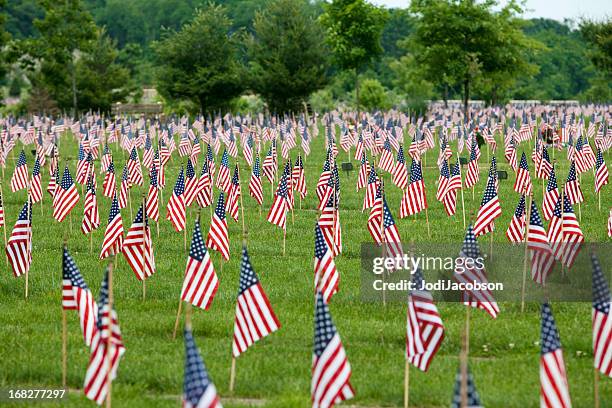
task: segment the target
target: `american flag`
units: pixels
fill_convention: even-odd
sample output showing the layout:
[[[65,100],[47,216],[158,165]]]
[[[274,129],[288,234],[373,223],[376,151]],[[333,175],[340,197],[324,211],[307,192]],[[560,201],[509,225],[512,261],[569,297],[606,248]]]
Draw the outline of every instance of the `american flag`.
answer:
[[[612,378],[612,317],[610,313],[611,305],[611,297],[608,285],[602,272],[601,266],[596,256],[592,254],[592,268],[593,272],[592,279],[593,303],[592,316],[594,367],[603,374]]]
[[[315,227],[315,233],[314,242],[315,246],[314,255],[314,284],[315,292],[320,292],[323,296],[327,303],[330,301],[332,296],[338,291],[338,286],[340,277],[335,265],[332,252],[329,246],[326,242],[319,224],[317,223]]]
[[[393,174],[393,183],[399,188],[403,190],[405,189],[408,183],[408,172],[404,155],[403,147],[400,146],[397,156],[397,162],[394,169]]]
[[[196,134],[194,141],[194,142],[190,156],[191,161],[196,165],[197,165],[198,161],[198,156],[200,155],[201,151],[201,145],[199,137]]]
[[[427,371],[432,360],[436,354],[443,340],[445,331],[443,323],[439,313],[431,295],[426,289],[421,289],[424,282],[422,271],[418,269],[413,274],[412,281],[415,288],[410,293],[408,301],[406,343],[406,356],[407,360],[422,371]]]
[[[56,190],[56,194],[53,205],[54,206],[53,217],[61,223],[77,204],[80,197],[67,165],[66,165],[60,185]]]
[[[550,239],[545,230],[536,205],[532,202],[531,204],[529,225],[527,231],[527,246],[530,251],[531,263],[531,276],[534,282],[544,285],[554,266],[554,257],[550,243]]]
[[[229,213],[232,218],[237,222],[239,217],[239,202],[241,193],[241,189],[239,176],[238,165],[235,165],[234,173],[232,177],[231,184],[228,194],[228,199],[226,205],[227,205],[226,209]]]
[[[354,160],[362,160],[362,158],[365,152],[364,149],[364,144],[362,132],[360,132],[357,140],[355,153]]]
[[[281,178],[276,192],[274,201],[269,211],[267,218],[268,221],[273,224],[276,225],[286,231],[286,222],[288,207],[288,198],[287,175],[283,174]]]
[[[548,151],[545,145],[542,145],[542,157],[538,164],[539,164],[536,169],[537,177],[545,179],[548,178],[553,167],[549,156]]]
[[[595,192],[600,192],[602,187],[608,184],[609,177],[609,173],[606,164],[605,164],[601,150],[597,147],[596,161],[595,168],[596,166],[595,175]]]
[[[455,377],[455,382],[453,394],[453,398],[451,402],[451,408],[483,408],[478,391],[476,389],[473,377],[468,366],[467,371],[467,378],[465,381],[467,387],[466,392],[466,396],[467,400],[465,405],[462,402],[462,386],[463,380],[461,367],[460,367]]]
[[[208,309],[217,291],[219,283],[209,254],[204,242],[201,231],[199,220],[196,220],[189,253],[181,294],[181,300],[188,302],[199,308]]]
[[[132,225],[129,229],[124,240],[122,250],[127,262],[136,276],[138,280],[142,281],[148,278],[154,273],[156,268],[150,229],[146,212],[146,203],[140,206]]]
[[[250,196],[254,198],[260,207],[263,203],[263,195],[261,179],[261,175],[260,160],[259,155],[257,155],[254,164],[249,182],[249,192]]]
[[[483,259],[481,252],[475,237],[474,230],[470,224],[467,230],[463,245],[458,258],[455,262],[454,278],[458,283],[473,284],[477,282],[483,284],[489,283],[484,265],[480,266],[477,262],[478,258]],[[462,292],[462,299],[465,305],[481,309],[487,312],[491,317],[496,318],[500,310],[490,291],[486,288],[481,290],[470,290]]]
[[[8,260],[13,270],[14,276],[18,277],[24,274],[29,270],[32,260],[32,228],[31,217],[32,213],[31,204],[28,196],[28,200],[24,205],[15,224],[12,232],[7,242],[6,249]]]
[[[541,345],[540,368],[540,407],[555,408],[571,408],[571,403],[569,389],[561,345],[559,336],[553,315],[550,307],[548,303],[543,303],[541,310]]]
[[[209,143],[207,146],[206,161],[208,169],[209,170],[211,183],[215,176],[215,165],[213,152]]]
[[[202,164],[202,168],[200,176],[198,180],[196,201],[201,208],[208,207],[212,202],[212,183],[207,160],[204,160]]]
[[[568,268],[572,266],[584,241],[584,236],[572,207],[567,197],[563,195],[563,204],[561,199],[558,200],[555,206],[548,232],[548,238],[555,258],[561,262]]]
[[[506,234],[509,241],[515,243],[523,242],[525,234],[526,218],[526,202],[525,195],[521,195],[518,204],[509,224]]]
[[[33,204],[37,203],[43,199],[42,185],[41,180],[41,172],[40,174],[41,166],[40,161],[37,155],[35,162],[31,179],[30,188],[31,199]]]
[[[280,328],[280,324],[271,306],[267,296],[251,264],[246,247],[243,247],[240,269],[240,280],[237,300],[235,321],[234,326],[234,334],[232,346],[232,353],[235,358],[243,353],[252,345],[260,339],[267,336]]]
[[[180,157],[189,156],[191,152],[191,143],[186,133],[184,133],[181,137],[178,148],[179,155]]]
[[[114,163],[111,158],[111,160],[107,168],[105,177],[103,181],[103,194],[105,197],[112,198],[115,193],[116,189],[116,181]]]
[[[513,136],[512,136],[506,145],[504,153],[504,157],[507,159],[509,164],[511,168],[515,171],[517,170],[517,159],[515,141]]]
[[[11,179],[11,190],[14,194],[14,192],[19,191],[23,189],[27,189],[28,185],[28,171],[25,152],[22,150],[19,155],[14,172]]]
[[[87,162],[84,148],[83,144],[79,144],[79,149],[77,159],[76,178],[76,182],[80,184],[84,184],[86,182],[88,162]]]
[[[454,215],[456,211],[457,197],[457,190],[462,189],[461,167],[460,166],[459,159],[456,164],[452,164],[450,168],[450,177],[447,185],[446,192],[443,196],[443,203],[448,216]]]
[[[253,144],[254,146],[253,138],[252,134],[249,134],[246,141],[243,146],[243,154],[245,159],[249,166],[253,166]]]
[[[184,169],[181,167],[173,192],[168,202],[167,207],[166,219],[170,221],[177,232],[182,232],[185,228],[186,221],[185,190],[185,186]]]
[[[476,141],[474,141],[471,148],[470,153],[470,159],[468,165],[467,173],[466,178],[466,187],[469,188],[474,186],[479,180],[479,173],[478,160],[476,154]]]
[[[552,217],[554,208],[560,196],[558,188],[557,183],[554,167],[553,166],[549,175],[546,190],[544,196],[542,208],[544,217],[546,220],[550,220]]]
[[[375,243],[378,245],[382,244],[383,240],[383,228],[382,224],[383,208],[383,203],[381,187],[379,184],[374,202],[371,208],[367,223],[367,228]]]
[[[118,366],[121,358],[125,352],[125,348],[118,323],[116,311],[112,307],[110,303],[109,296],[108,269],[102,284],[98,304],[98,313],[96,321],[97,328],[92,339],[90,360],[88,365],[84,383],[84,390],[86,397],[94,401],[101,406],[106,398],[110,385],[108,380],[113,381],[116,377]]]
[[[0,193],[0,227],[6,226],[5,225],[5,215],[3,203],[2,199],[2,195]]]
[[[159,204],[158,193],[159,189],[158,184],[158,179],[157,166],[154,162],[151,167],[150,174],[150,184],[146,200],[146,210],[148,217],[152,219],[156,222],[160,221],[159,220]]]
[[[532,189],[532,183],[529,171],[529,169],[525,153],[523,151],[521,158],[516,177],[514,185],[514,191],[522,194],[531,195]]]
[[[103,241],[102,248],[100,255],[100,259],[104,259],[110,256],[120,253],[123,245],[123,230],[122,219],[117,199],[117,195],[115,193],[110,209],[108,222]]]
[[[216,184],[217,187],[226,193],[228,192],[231,184],[230,175],[228,154],[227,150],[224,150],[219,168],[219,172]]]
[[[383,212],[384,252],[384,256],[392,258],[401,257],[403,256],[403,252],[401,240],[397,226],[391,213],[386,201],[385,195],[383,193]]]
[[[342,251],[342,238],[338,205],[338,198],[336,194],[332,194],[322,211],[318,221],[319,226],[320,226],[326,242],[331,250],[334,257],[338,256]]]
[[[94,182],[94,173],[92,172],[88,178],[87,186],[87,190],[85,194],[84,212],[81,227],[82,234],[88,234],[100,227],[100,220],[95,189]]]
[[[331,317],[328,306],[320,292],[316,294],[314,333],[314,343],[311,388],[312,408],[329,408],[340,402],[350,399],[355,395],[350,382],[352,371],[339,335]]]
[[[420,162],[416,160],[411,160],[410,181],[401,201],[399,214],[400,218],[404,218],[410,215],[414,215],[426,209],[427,205],[426,192]]]
[[[129,190],[131,187],[128,167],[127,162],[123,169],[120,187],[118,202],[119,206],[122,210],[124,208],[128,205],[129,195]]]
[[[139,157],[135,147],[133,147],[131,151],[129,160],[128,161],[128,170],[131,184],[135,184],[141,186],[143,185],[143,176]]]
[[[62,308],[65,310],[77,310],[79,317],[80,326],[84,337],[85,345],[90,346],[95,333],[97,331],[96,322],[98,311],[98,306],[95,301],[92,293],[86,284],[77,266],[66,247],[64,247],[63,254],[63,272],[62,295]]]
[[[56,166],[55,167],[51,167],[51,172],[48,184],[46,191],[50,194],[52,198],[52,202],[56,201],[55,200],[55,194],[60,183],[59,176],[59,168],[60,167]]]
[[[388,138],[385,141],[379,163],[377,167],[387,172],[392,173],[394,169],[394,158],[391,149],[391,145]]]
[[[494,220],[501,215],[502,212],[495,186],[495,178],[490,175],[487,184],[480,207],[478,212],[473,231],[476,236],[482,235],[492,231],[494,227]]]
[[[184,196],[185,207],[189,207],[191,205],[197,196],[198,191],[197,189],[199,180],[196,176],[194,167],[192,162],[190,158],[188,158],[187,161],[185,174],[186,178]]]
[[[229,248],[229,240],[224,198],[224,193],[220,191],[216,208],[212,215],[210,227],[206,243],[206,247],[219,251],[225,260],[229,260],[230,255]]]
[[[276,166],[276,160],[275,155],[274,157],[275,152],[273,152],[273,146],[271,145],[262,166],[263,172],[266,177],[269,181],[271,183],[274,181],[276,172],[277,171]]]
[[[584,201],[584,197],[581,189],[579,180],[577,179],[575,162],[572,161],[570,167],[566,183],[564,189],[565,195],[567,195],[571,204],[575,204],[580,203]]]
[[[369,171],[369,162],[365,153],[366,152],[364,152],[361,158],[360,167],[358,175],[358,178],[356,186],[356,190],[358,191],[365,187],[367,184],[368,177]]]
[[[328,151],[326,160],[324,163],[324,165],[316,187],[316,193],[320,204],[323,199],[324,194],[327,190],[328,183],[331,176],[330,152]]]
[[[305,173],[302,156],[298,155],[295,165],[292,171],[292,182],[295,190],[300,193],[301,200],[305,198],[307,194],[307,189],[306,182]]]
[[[366,192],[364,198],[363,204],[362,211],[373,206],[380,181],[377,175],[374,165],[370,166],[370,171],[366,188]]]
[[[210,378],[203,360],[195,343],[191,330],[187,327],[184,332],[185,346],[185,369],[182,402],[182,408],[222,408],[215,386]]]
[[[143,153],[143,159],[142,163],[144,167],[150,170],[153,163],[154,157],[154,151],[152,145],[151,139],[149,134],[147,132]]]
[[[440,169],[436,194],[436,199],[441,202],[445,201],[444,200],[444,196],[446,195],[449,182],[450,178],[450,173],[448,163],[445,159],[440,165]]]

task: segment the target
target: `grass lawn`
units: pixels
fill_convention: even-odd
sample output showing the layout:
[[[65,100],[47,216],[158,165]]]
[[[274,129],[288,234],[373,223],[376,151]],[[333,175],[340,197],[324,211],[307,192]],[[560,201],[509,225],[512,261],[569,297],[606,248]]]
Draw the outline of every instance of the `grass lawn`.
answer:
[[[264,219],[271,204],[270,185],[264,181],[264,213],[248,195],[247,163],[241,160],[244,215],[249,234],[248,248],[253,265],[281,323],[280,330],[256,344],[238,359],[235,393],[228,393],[235,304],[238,285],[242,225],[229,219],[231,260],[221,267],[219,253],[211,254],[220,280],[219,290],[209,311],[193,310],[193,332],[210,374],[226,406],[248,406],[250,399],[269,407],[309,407],[310,373],[313,337],[313,228],[317,219],[315,186],[325,157],[323,132],[312,143],[312,154],[304,160],[309,194],[287,225],[286,255],[282,257],[282,232]],[[72,233],[67,220],[60,224],[51,218],[50,196],[45,192],[44,209],[38,203],[33,210],[33,261],[29,276],[29,299],[24,301],[24,278],[15,279],[3,261],[0,277],[0,388],[61,388],[61,256],[62,236],[69,234],[68,246],[88,285],[97,297],[106,262],[97,260],[111,203],[97,191],[102,225],[93,235],[94,251],[90,253],[89,240],[80,233],[83,197],[72,213]],[[157,271],[147,282],[147,298],[143,302],[141,286],[122,256],[114,273],[115,305],[127,350],[112,388],[114,407],[177,407],[182,389],[184,357],[183,338],[171,339],[186,260],[182,234],[176,233],[164,218],[166,204],[181,163],[176,152],[167,170],[167,184],[160,207],[160,238],[153,234]],[[368,214],[361,211],[364,191],[355,192],[357,170],[348,175],[342,173],[341,221],[344,251],[335,261],[341,276],[340,289],[329,306],[352,366],[352,382],[357,396],[347,404],[366,406],[402,406],[403,397],[406,303],[399,302],[383,304],[360,301],[360,244],[371,241],[366,225]],[[539,304],[529,304],[524,314],[517,303],[502,303],[500,316],[494,321],[484,311],[472,311],[470,364],[483,404],[490,407],[535,407],[539,405],[539,383],[540,327]],[[416,407],[447,407],[451,401],[466,307],[456,303],[438,304],[447,335],[427,374],[412,367],[410,377],[410,403]],[[593,407],[593,366],[591,339],[591,303],[552,304],[562,342],[573,403],[577,407]],[[455,243],[458,251],[464,235],[460,201],[457,214],[449,219],[435,196],[437,148],[427,154],[425,173],[432,237],[428,238],[424,216],[398,220],[400,190],[387,182],[387,200],[394,215],[403,241]],[[76,313],[68,313],[68,387],[74,390],[60,406],[94,406],[81,392],[89,354],[83,342]],[[607,242],[606,227],[608,210],[612,203],[609,185],[603,189],[601,213],[593,191],[593,173],[585,173],[583,177],[582,228],[588,242]],[[503,145],[498,137],[498,169],[509,171],[509,179],[500,181],[500,199],[504,215],[498,220],[494,241],[507,242],[504,233],[519,198],[513,190],[514,175],[503,157]],[[9,160],[3,182],[8,234],[25,200],[26,192],[10,193],[9,184],[14,162]],[[468,190],[465,195],[468,218],[478,209],[488,172],[487,149],[483,146],[480,181],[475,188],[475,201]],[[612,406],[612,380],[600,378],[601,406]],[[562,185],[569,169],[564,152],[556,152],[558,183]],[[62,158],[76,157],[78,146],[65,135],[61,145]],[[147,174],[144,187],[135,186],[131,193],[135,215],[140,196],[149,187]],[[540,209],[542,201],[541,180],[534,179],[534,199]],[[187,223],[189,240],[198,208],[188,208]],[[113,150],[119,180],[124,161],[121,151]],[[210,220],[209,209],[202,210],[202,232],[207,233]],[[132,222],[128,208],[121,211],[126,230]],[[523,149],[530,156],[533,145],[519,145],[518,158]],[[516,274],[522,273],[523,259],[516,260]],[[49,178],[45,168],[42,185],[45,189]],[[337,161],[346,161],[347,155],[341,151]],[[28,151],[29,169],[33,168],[33,159]],[[73,177],[77,163],[70,161]],[[602,265],[608,277],[610,265]],[[104,177],[97,175],[99,188]]]

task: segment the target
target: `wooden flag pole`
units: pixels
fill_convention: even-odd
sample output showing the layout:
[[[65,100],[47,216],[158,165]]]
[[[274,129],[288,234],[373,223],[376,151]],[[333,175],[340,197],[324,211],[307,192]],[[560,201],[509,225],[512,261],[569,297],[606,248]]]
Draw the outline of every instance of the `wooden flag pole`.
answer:
[[[67,375],[67,325],[66,312],[62,306],[62,388],[66,389]]]
[[[93,252],[93,231],[90,231],[89,234],[90,251],[90,254],[94,253]]]
[[[599,372],[597,368],[594,368],[594,379],[593,377],[594,384],[593,382],[594,388],[594,408],[598,408],[600,407],[599,388]]]
[[[32,228],[31,224],[30,209],[31,211],[30,190],[29,188],[28,190],[27,201],[26,211],[26,215],[28,219],[29,228],[31,229]],[[25,273],[25,299],[26,301],[28,297],[29,281],[29,267],[27,267]],[[28,246],[32,245],[31,244],[31,233],[29,237],[28,236],[28,241],[30,241]]]
[[[283,257],[285,256],[286,252],[286,225],[283,231]]]
[[[524,234],[524,240],[525,246],[524,257],[523,274],[522,278],[521,301],[521,313],[525,312],[524,311],[525,303],[525,296],[526,282],[528,263],[528,234],[530,223],[531,209],[533,198],[532,194],[529,197],[529,205],[527,208],[525,227]]]
[[[5,223],[3,227],[4,239],[4,245],[5,249],[7,245],[7,233],[6,228],[7,230],[6,217],[6,208],[5,210]],[[4,199],[4,196],[2,190],[2,182],[0,182],[0,197]],[[9,265],[8,256],[5,250],[5,259],[7,267]]]
[[[470,324],[471,306],[467,307],[464,333],[462,337],[462,348],[460,356],[461,384],[460,388],[461,402],[461,407],[468,407],[468,360],[469,352],[470,330]]]
[[[242,194],[242,187],[241,189],[239,198],[240,200],[241,213],[242,223],[242,230],[244,236],[246,230],[245,229],[244,209]],[[236,167],[237,165],[239,183],[241,183],[240,172],[238,162],[237,160]]]
[[[384,182],[381,174],[380,178],[381,188],[381,218],[380,222],[381,238],[381,249],[383,260],[385,257],[385,247],[386,243],[384,227],[384,215],[385,209],[384,202],[385,204],[384,195],[385,194],[384,187]],[[384,282],[385,273],[384,270],[381,276],[383,283],[382,298],[383,302],[383,306],[386,307],[386,294]]]
[[[66,311],[62,305],[62,387],[66,390],[67,374],[67,324]],[[67,246],[67,239],[68,238],[64,237],[63,249],[65,250]]]
[[[128,198],[129,206],[130,216],[130,220],[133,220],[133,214],[131,198],[131,188],[128,188]]]
[[[106,380],[108,384],[108,387],[106,401],[106,407],[111,408],[112,380],[111,346],[112,337],[112,321],[113,299],[113,284],[112,277],[113,267],[113,263],[111,262],[108,268],[108,294],[109,316],[108,331],[109,329],[108,337],[106,341],[106,354],[105,358],[107,366],[107,376]]]
[[[463,183],[462,181],[461,190],[462,209],[463,221],[463,228],[465,231],[466,227],[466,218],[465,207],[464,198]],[[458,166],[459,165],[460,171],[461,177],[462,175],[462,168],[461,163],[459,159],[459,154],[457,151]]]
[[[178,327],[180,319],[180,317],[182,309],[182,303],[183,303],[182,299],[179,299],[179,303],[177,313],[174,327],[172,336],[172,340],[175,340]]]
[[[145,236],[146,238],[147,230],[147,224],[146,203],[146,196],[143,192],[142,196],[143,200],[142,208],[143,210],[143,240]],[[146,296],[146,284],[145,282],[147,277],[143,269],[143,273],[144,275],[142,281],[142,299],[144,303]],[[147,262],[143,262],[143,268],[146,263]],[[143,257],[144,255],[144,247],[143,249]]]
[[[232,360],[230,374],[230,380],[229,389],[230,393],[233,393],[235,381],[236,367],[236,359],[233,355],[232,358]]]

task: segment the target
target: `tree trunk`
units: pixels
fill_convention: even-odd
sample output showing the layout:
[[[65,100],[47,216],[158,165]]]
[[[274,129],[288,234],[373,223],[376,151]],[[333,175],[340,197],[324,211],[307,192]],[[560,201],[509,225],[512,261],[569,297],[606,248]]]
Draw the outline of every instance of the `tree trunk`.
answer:
[[[463,102],[464,106],[464,121],[466,124],[469,120],[468,111],[468,105],[470,94],[469,95],[470,89],[470,83],[469,79],[465,79],[464,82],[464,98]]]
[[[360,104],[359,83],[358,69],[355,69],[355,83],[356,101],[356,105],[357,115],[356,119],[357,123],[360,122]]]

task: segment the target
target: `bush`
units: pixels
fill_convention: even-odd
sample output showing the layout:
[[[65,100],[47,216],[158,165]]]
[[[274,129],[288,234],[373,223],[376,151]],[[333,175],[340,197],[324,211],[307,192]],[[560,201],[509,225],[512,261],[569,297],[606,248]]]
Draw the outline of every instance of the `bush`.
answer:
[[[374,79],[366,79],[361,82],[360,89],[360,105],[367,110],[371,111],[379,109],[381,110],[385,110],[390,108],[392,104],[386,90],[378,80]]]

